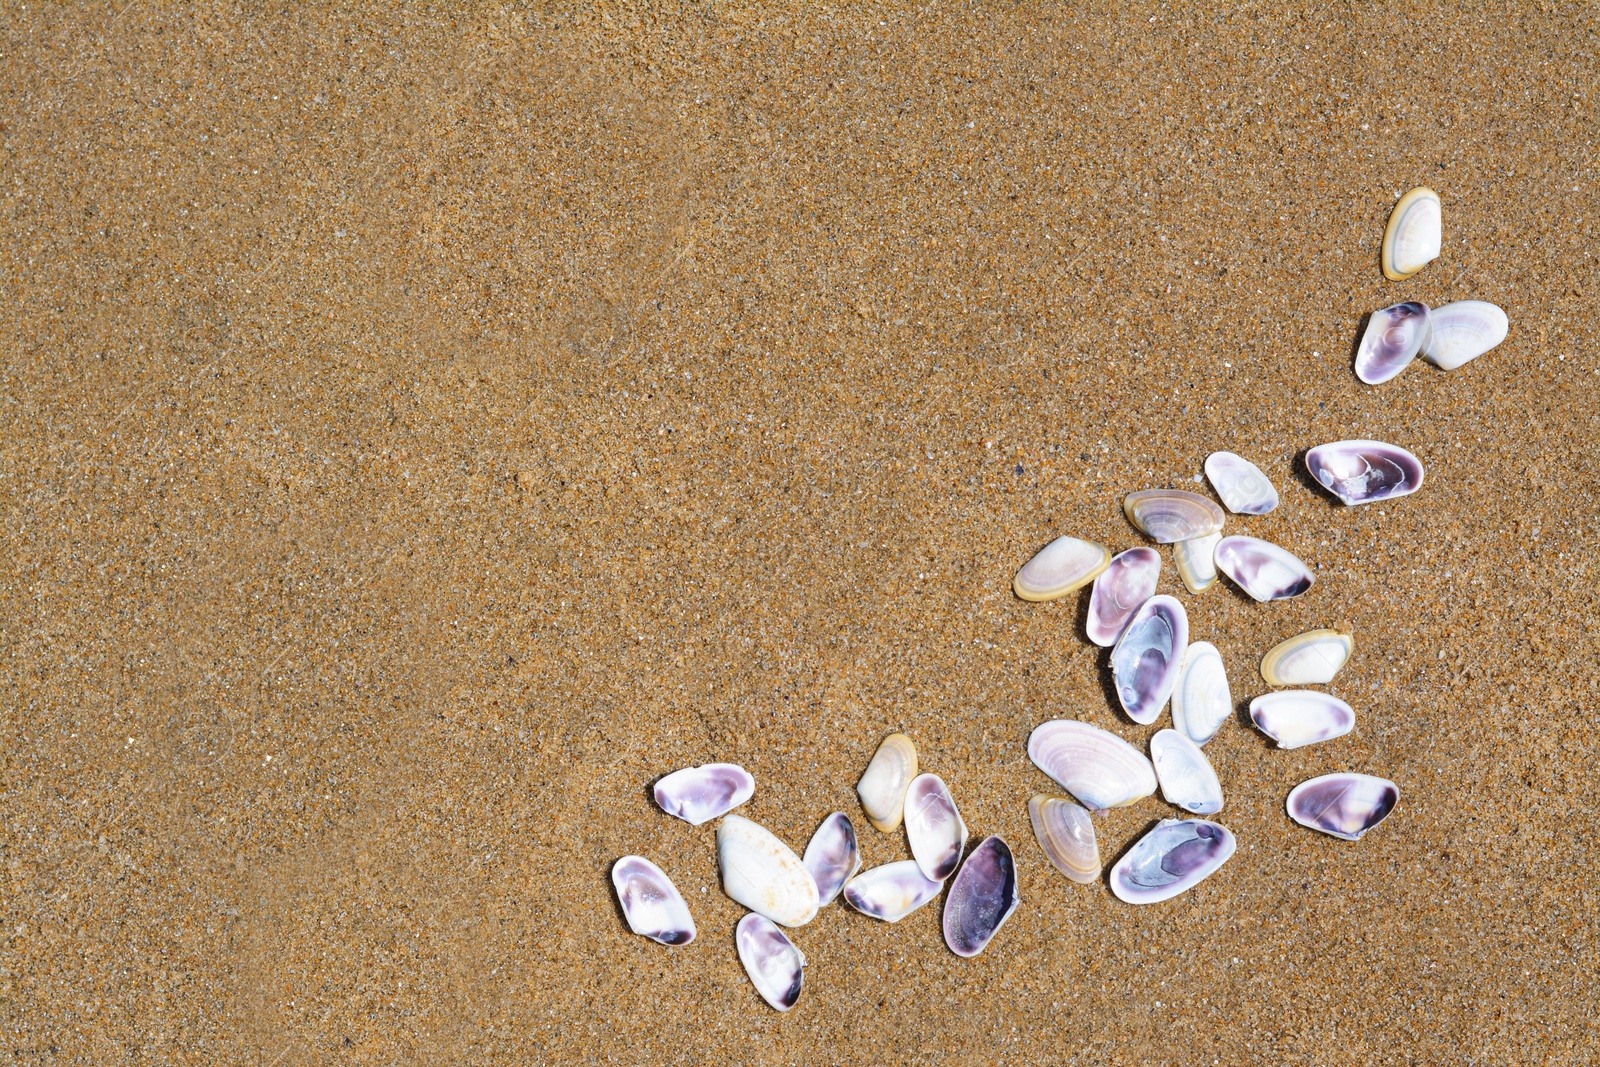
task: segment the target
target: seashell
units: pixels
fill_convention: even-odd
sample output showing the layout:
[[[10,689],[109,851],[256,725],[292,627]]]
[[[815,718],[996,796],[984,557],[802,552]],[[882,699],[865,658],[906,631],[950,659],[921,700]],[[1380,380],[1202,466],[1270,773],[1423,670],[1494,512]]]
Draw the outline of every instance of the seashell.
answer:
[[[1213,814],[1223,809],[1223,797],[1220,782],[1208,759],[1198,745],[1183,734],[1173,729],[1163,729],[1155,734],[1150,740],[1150,756],[1157,775],[1163,797],[1167,802],[1194,814]]]
[[[1221,539],[1215,551],[1215,559],[1218,569],[1258,602],[1291,598],[1307,591],[1313,585],[1314,577],[1302,561],[1287,551],[1268,541],[1246,536],[1231,536]]]
[[[1020,901],[1014,856],[1006,842],[1000,836],[991,836],[984,839],[973,851],[952,882],[943,913],[943,933],[947,946],[957,955],[971,958],[982,951],[1017,908]]]
[[[1222,451],[1213,453],[1205,460],[1204,468],[1207,477],[1229,511],[1239,514],[1259,515],[1268,513],[1279,505],[1279,496],[1271,482],[1256,465],[1232,452]]]
[[[898,828],[902,818],[905,793],[909,783],[917,774],[917,759],[915,747],[910,738],[900,732],[890,735],[882,742],[857,786],[857,793],[872,825],[886,834]]]
[[[1107,568],[1111,558],[1108,550],[1098,543],[1069,536],[1062,536],[1049,543],[1020,569],[1014,579],[1013,587],[1017,596],[1024,600],[1038,602],[1054,600],[1086,585]]]
[[[687,904],[669,877],[650,860],[633,854],[618,859],[611,870],[611,878],[626,919],[631,931],[668,946],[685,945],[695,940],[696,929]]]
[[[1353,730],[1355,719],[1353,709],[1343,701],[1324,693],[1308,690],[1285,690],[1257,696],[1250,704],[1250,716],[1257,728],[1275,740],[1281,749],[1292,749],[1342,736]]]
[[[1029,801],[1029,814],[1037,840],[1053,866],[1070,880],[1083,884],[1091,883],[1099,877],[1102,867],[1091,816],[1082,806],[1069,801],[1037,794]]]
[[[1260,669],[1263,678],[1272,686],[1294,686],[1329,683],[1348,660],[1353,648],[1353,635],[1334,629],[1317,629],[1290,637],[1271,648],[1263,658]]]
[[[1382,242],[1381,265],[1384,275],[1391,280],[1403,280],[1415,274],[1440,254],[1442,243],[1442,214],[1439,195],[1427,187],[1419,187],[1411,190],[1398,201],[1391,213]]]
[[[1373,313],[1358,348],[1355,360],[1355,371],[1360,380],[1368,384],[1380,384],[1396,377],[1410,364],[1428,340],[1430,329],[1430,312],[1427,305],[1417,302],[1405,302]]]
[[[1125,712],[1136,723],[1149,724],[1157,719],[1175,687],[1189,636],[1187,614],[1181,602],[1168,595],[1159,595],[1148,600],[1129,623],[1112,652],[1111,663],[1117,694]]]
[[[1311,476],[1341,499],[1344,504],[1353,506],[1407,495],[1416,491],[1424,481],[1424,469],[1418,458],[1407,450],[1383,442],[1368,440],[1347,440],[1320,445],[1308,451],[1304,462]]]
[[[918,867],[927,878],[941,882],[957,869],[967,841],[968,830],[943,780],[936,775],[922,774],[912,781],[906,793],[905,808],[905,822],[908,842]]]
[[[1131,493],[1124,499],[1123,508],[1127,519],[1142,532],[1162,544],[1187,540],[1219,531],[1224,525],[1225,517],[1221,508],[1206,498],[1184,490],[1168,489],[1155,489]]]
[[[795,927],[804,925],[817,915],[819,897],[816,884],[798,856],[778,838],[751,820],[730,813],[719,825],[717,834],[718,856],[724,891],[738,903],[784,926]]]
[[[1120,900],[1135,904],[1149,904],[1171,899],[1197,884],[1220,868],[1235,852],[1236,840],[1233,834],[1220,824],[1200,819],[1168,820],[1162,821],[1131,847],[1112,869],[1109,880],[1112,891]]]
[[[739,765],[728,763],[712,763],[697,767],[680,769],[665,776],[654,785],[654,800],[663,811],[697,826],[725,814],[749,800],[753,794],[755,786],[752,776]]]
[[[1107,648],[1114,643],[1138,608],[1154,594],[1160,571],[1160,556],[1153,548],[1139,547],[1118,554],[1094,581],[1086,626],[1087,636],[1096,645]]]
[[[1300,825],[1347,840],[1356,841],[1388,816],[1398,802],[1399,792],[1396,783],[1383,778],[1357,773],[1345,772],[1311,778],[1292,789],[1285,806],[1291,818]]]
[[[1506,313],[1496,305],[1483,301],[1470,300],[1451,303],[1431,311],[1431,334],[1421,353],[1424,358],[1445,370],[1453,370],[1498,346],[1507,336],[1509,325]]]
[[[1052,720],[1037,727],[1030,735],[1028,750],[1031,761],[1092,811],[1130,804],[1155,792],[1157,781],[1152,765],[1142,753],[1116,735],[1086,723],[1068,720]]]
[[[844,884],[858,872],[862,864],[857,835],[852,823],[843,812],[834,812],[824,819],[807,844],[803,857],[803,864],[817,885],[819,897],[819,907],[827,906],[837,897]]]
[[[1219,531],[1208,535],[1173,543],[1172,548],[1175,564],[1180,577],[1190,592],[1197,594],[1209,589],[1217,581],[1218,573],[1214,558],[1215,545],[1222,539]]]
[[[762,999],[771,1007],[781,1012],[789,1011],[798,1001],[802,988],[806,958],[778,926],[762,915],[751,913],[745,915],[736,926],[736,944],[740,960]]]
[[[843,897],[851,907],[866,915],[892,924],[915,911],[937,896],[943,886],[942,882],[925,878],[915,860],[902,860],[879,866],[862,872],[848,882],[843,889]]]
[[[1220,652],[1209,641],[1189,644],[1172,698],[1172,715],[1174,727],[1198,745],[1204,745],[1214,737],[1233,712],[1232,696]]]

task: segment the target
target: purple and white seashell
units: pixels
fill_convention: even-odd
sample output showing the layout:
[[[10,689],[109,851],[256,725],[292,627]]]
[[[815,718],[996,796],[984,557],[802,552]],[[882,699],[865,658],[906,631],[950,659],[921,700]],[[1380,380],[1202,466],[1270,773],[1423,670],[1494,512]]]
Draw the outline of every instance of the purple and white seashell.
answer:
[[[1200,537],[1221,530],[1225,521],[1225,515],[1219,506],[1205,497],[1188,491],[1172,489],[1155,489],[1132,493],[1123,500],[1124,514],[1133,525],[1159,543],[1168,544]]]
[[[1258,538],[1243,536],[1231,536],[1221,539],[1215,551],[1215,561],[1219,570],[1258,602],[1291,598],[1307,591],[1314,583],[1314,576],[1300,559],[1275,544]]]
[[[1355,358],[1355,370],[1359,379],[1368,384],[1380,384],[1397,376],[1410,364],[1428,340],[1431,328],[1429,307],[1419,302],[1406,302],[1372,313]]]
[[[697,767],[681,769],[664,776],[654,785],[654,798],[661,810],[697,826],[725,814],[749,800],[753,794],[755,786],[752,776],[739,765],[728,763],[712,763]]]
[[[1036,794],[1029,802],[1030,819],[1038,842],[1053,866],[1070,880],[1083,884],[1091,883],[1099,877],[1102,867],[1092,818],[1087,810],[1071,801]]]
[[[612,866],[611,877],[627,922],[633,932],[669,946],[686,945],[695,939],[696,929],[687,904],[669,877],[650,860],[630,854],[621,858]]]
[[[1123,709],[1134,722],[1145,725],[1156,721],[1176,685],[1189,634],[1187,615],[1182,603],[1168,595],[1158,595],[1150,599],[1138,610],[1119,639],[1112,653],[1111,662],[1116,690]]]
[[[1398,803],[1399,791],[1395,783],[1384,778],[1351,772],[1324,775],[1305,781],[1292,790],[1287,800],[1286,808],[1291,818],[1301,825],[1346,840],[1355,841],[1387,817]]]
[[[1157,780],[1152,766],[1144,754],[1116,735],[1087,723],[1069,720],[1052,720],[1038,726],[1030,735],[1028,749],[1030,759],[1043,771],[1091,810],[1097,811],[1129,804],[1156,792]]]
[[[1417,457],[1403,448],[1374,440],[1347,440],[1325,444],[1311,449],[1305,456],[1306,469],[1317,482],[1335,494],[1346,505],[1357,505],[1408,495],[1422,486],[1425,471]]]
[[[1150,757],[1159,781],[1163,797],[1167,802],[1194,814],[1207,815],[1222,811],[1224,800],[1219,779],[1205,754],[1196,743],[1177,730],[1163,729],[1155,734],[1150,740]]]
[[[1172,694],[1172,716],[1174,727],[1198,745],[1204,745],[1213,738],[1233,713],[1231,691],[1220,652],[1210,642],[1195,642],[1190,645],[1185,655],[1178,683]]]
[[[819,896],[819,907],[825,907],[836,898],[844,886],[860,869],[862,862],[857,835],[852,823],[843,812],[833,812],[821,823],[808,842],[803,857],[803,864],[816,884]]]
[[[1326,693],[1308,690],[1283,690],[1258,696],[1250,704],[1250,717],[1257,728],[1275,740],[1281,749],[1292,749],[1339,737],[1349,733],[1355,725],[1355,715],[1349,704]]]
[[[1094,580],[1086,625],[1087,636],[1096,646],[1107,647],[1113,645],[1134,614],[1155,592],[1162,560],[1156,550],[1146,547],[1138,547],[1120,553],[1112,559],[1107,569]]]
[[[1007,843],[1000,836],[990,836],[983,840],[973,851],[952,882],[943,915],[943,934],[948,947],[960,957],[973,957],[981,952],[1020,904],[1014,857]]]
[[[794,1007],[801,993],[806,962],[804,955],[777,925],[760,915],[750,912],[736,926],[736,943],[739,957],[747,973],[763,1000],[774,1009],[784,1013]]]
[[[968,830],[945,783],[935,774],[922,774],[912,781],[906,793],[904,817],[908,842],[915,861],[925,877],[942,883],[959,865],[968,837]]]
[[[1171,899],[1197,884],[1220,868],[1236,851],[1235,835],[1219,824],[1199,819],[1162,821],[1134,845],[1113,868],[1110,875],[1110,888],[1119,899],[1132,904],[1149,904]]]
[[[868,916],[893,924],[917,910],[938,895],[944,882],[927,879],[914,860],[902,860],[879,866],[862,872],[848,882],[843,889],[843,897],[851,907]]]
[[[1209,455],[1204,465],[1206,475],[1228,509],[1237,514],[1262,515],[1274,510],[1279,505],[1279,496],[1271,482],[1256,465],[1232,452],[1220,451]]]
[[[1508,333],[1509,323],[1504,309],[1485,301],[1468,300],[1450,303],[1431,312],[1431,335],[1422,352],[1424,358],[1445,370],[1453,370],[1487,352],[1503,342]]]

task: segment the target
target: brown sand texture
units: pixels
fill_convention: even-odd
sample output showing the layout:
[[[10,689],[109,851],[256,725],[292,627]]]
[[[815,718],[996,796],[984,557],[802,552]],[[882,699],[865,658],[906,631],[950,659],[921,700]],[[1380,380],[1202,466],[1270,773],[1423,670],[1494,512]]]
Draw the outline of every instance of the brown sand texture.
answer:
[[[1596,333],[1600,12],[1592,5],[1365,5],[1047,5],[315,8],[9,5],[1,18],[0,281],[3,739],[0,743],[0,1060],[17,1064],[1594,1064],[1599,1058],[1594,715],[1600,644]],[[1138,908],[1052,871],[1029,830],[1028,797],[1063,793],[1028,761],[1028,733],[1049,718],[1080,718],[1147,745],[1111,700],[1105,654],[1083,639],[1084,596],[1027,604],[1010,592],[1017,567],[1063,532],[1122,549],[1145,542],[1119,510],[1132,490],[1189,487],[1215,449],[1253,458],[1283,494],[1271,515],[1228,520],[1305,558],[1319,580],[1302,598],[1258,605],[1225,583],[1190,596],[1163,554],[1162,585],[1224,656],[1240,713],[1210,745],[1238,855],[1173,902]],[[831,810],[856,819],[869,866],[910,856],[904,838],[868,828],[853,787],[882,736],[898,729],[951,787],[974,837],[1000,833],[1016,851],[1023,904],[983,955],[958,959],[940,938],[941,900],[890,926],[835,904],[792,935],[810,961],[799,1006],[781,1015],[759,1001],[733,948],[740,908],[719,889],[714,835],[657,811],[648,786],[673,768],[729,759],[758,781],[744,813],[798,849]],[[1246,725],[1266,648],[1319,625],[1354,631],[1355,657],[1327,689],[1357,708],[1351,736],[1283,752]],[[1500,348],[1448,374],[1422,362],[1377,388],[1352,374],[1358,323],[1384,305],[1473,298],[1504,306],[1512,331]],[[1399,443],[1428,465],[1423,491],[1391,503],[1345,508],[1306,477],[1303,450],[1346,437]],[[1358,844],[1297,827],[1283,809],[1295,783],[1341,769],[1398,781],[1397,812]],[[669,949],[627,931],[607,875],[630,852],[660,863],[689,899],[700,938]],[[1443,198],[1443,255],[1409,282],[1382,278],[1377,247],[1395,197],[1424,184]],[[1096,820],[1107,864],[1171,809],[1155,796]]]

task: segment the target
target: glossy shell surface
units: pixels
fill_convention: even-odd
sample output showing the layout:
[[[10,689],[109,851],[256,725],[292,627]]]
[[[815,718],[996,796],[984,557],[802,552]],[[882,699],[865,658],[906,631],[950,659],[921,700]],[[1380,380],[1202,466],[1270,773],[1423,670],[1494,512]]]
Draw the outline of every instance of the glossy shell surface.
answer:
[[[925,877],[942,882],[958,867],[967,840],[968,830],[945,783],[936,775],[922,774],[912,781],[906,795],[905,808],[905,824],[908,842],[914,859]]]
[[[1118,554],[1094,581],[1086,620],[1086,632],[1091,642],[1104,648],[1113,645],[1135,613],[1154,594],[1159,579],[1161,560],[1157,550],[1146,547],[1138,547]]]
[[[1428,340],[1431,328],[1429,307],[1419,302],[1405,302],[1373,313],[1358,348],[1355,360],[1355,371],[1360,380],[1368,384],[1381,384],[1398,376],[1415,358]]]
[[[802,861],[816,884],[819,896],[819,906],[826,906],[836,898],[845,884],[859,871],[862,861],[857,834],[851,820],[842,812],[834,812],[824,819],[807,844]]]
[[[1093,581],[1109,564],[1111,555],[1105,547],[1097,543],[1069,536],[1062,536],[1049,543],[1022,567],[1014,578],[1013,590],[1023,600],[1039,602],[1053,600],[1070,593]]]
[[[998,836],[990,836],[980,842],[952,881],[944,909],[942,926],[946,945],[962,958],[976,956],[985,948],[1019,905],[1020,897],[1014,856],[1006,842]]]
[[[1232,536],[1221,539],[1215,551],[1215,559],[1218,569],[1256,601],[1264,602],[1295,597],[1309,590],[1314,582],[1314,576],[1300,559],[1281,547],[1261,539],[1243,536]]]
[[[1231,832],[1219,824],[1203,819],[1162,820],[1130,849],[1113,868],[1109,878],[1112,891],[1122,901],[1137,904],[1149,904],[1164,901],[1181,894],[1217,871],[1236,851],[1236,840]]]
[[[1349,704],[1328,694],[1311,690],[1283,690],[1258,696],[1250,704],[1250,717],[1257,728],[1275,740],[1281,749],[1292,749],[1333,739],[1349,733],[1355,725],[1355,714]]]
[[[1432,311],[1430,336],[1422,351],[1424,358],[1444,370],[1453,370],[1491,350],[1504,341],[1509,329],[1509,321],[1503,309],[1489,302],[1469,300],[1444,305]]]
[[[662,810],[697,826],[728,813],[750,799],[755,789],[754,779],[744,768],[732,763],[712,763],[697,767],[685,768],[667,775],[656,782],[653,791],[655,801]]]
[[[1215,584],[1219,576],[1214,557],[1215,547],[1222,537],[1220,531],[1208,535],[1180,542],[1174,542],[1171,546],[1177,571],[1186,588],[1192,593],[1197,594],[1205,591]]]
[[[1029,802],[1029,815],[1036,838],[1051,864],[1068,879],[1083,884],[1091,883],[1099,877],[1102,867],[1092,817],[1085,808],[1071,801],[1036,794]]]
[[[794,1007],[801,994],[806,961],[804,955],[778,926],[759,914],[752,913],[744,916],[736,926],[736,946],[740,960],[762,999],[775,1010],[788,1011]]]
[[[1344,440],[1321,445],[1307,451],[1305,465],[1312,478],[1337,496],[1345,505],[1365,504],[1407,495],[1422,487],[1425,471],[1417,456],[1402,448],[1375,440]]]
[[[1402,196],[1391,212],[1381,244],[1381,269],[1387,278],[1398,281],[1411,277],[1440,254],[1442,246],[1442,208],[1438,194],[1428,187],[1416,187]]]
[[[1290,793],[1286,803],[1288,815],[1302,826],[1346,840],[1355,841],[1388,817],[1397,804],[1399,797],[1398,786],[1390,780],[1360,773],[1342,772],[1313,778],[1298,785]]]
[[[1216,646],[1208,642],[1194,642],[1189,645],[1172,698],[1172,715],[1174,727],[1198,745],[1204,745],[1215,736],[1233,713],[1232,696],[1223,661]]]
[[[1227,509],[1236,514],[1262,515],[1274,510],[1279,505],[1279,495],[1270,481],[1255,464],[1232,452],[1222,451],[1209,455],[1204,465],[1206,475]]]
[[[879,746],[857,786],[857,792],[871,825],[883,832],[892,832],[900,826],[903,815],[905,793],[910,782],[917,774],[917,754],[913,742],[906,734],[896,733],[888,736]]]
[[[1147,601],[1132,618],[1113,649],[1111,660],[1115,688],[1124,711],[1135,723],[1150,724],[1156,720],[1170,697],[1177,682],[1183,656],[1188,646],[1189,628],[1186,610],[1177,598],[1159,594]]]
[[[1267,652],[1262,661],[1260,671],[1265,681],[1277,687],[1326,684],[1331,681],[1348,660],[1353,650],[1353,637],[1348,633],[1334,629],[1318,629],[1295,635],[1282,641]]]
[[[651,861],[641,856],[623,856],[612,867],[611,878],[628,925],[634,933],[669,946],[687,945],[695,939],[696,928],[686,902],[669,877]]]
[[[1144,754],[1116,735],[1087,723],[1070,720],[1052,720],[1037,727],[1030,735],[1028,753],[1035,765],[1091,810],[1100,810],[1127,805],[1154,793],[1157,787],[1154,769]]]
[[[1165,729],[1156,733],[1150,740],[1150,756],[1156,772],[1163,797],[1167,802],[1192,814],[1207,815],[1221,811],[1224,803],[1221,784],[1209,760],[1199,746],[1177,730]]]
[[[1131,493],[1124,499],[1123,506],[1126,517],[1136,528],[1158,542],[1164,544],[1187,540],[1219,531],[1224,525],[1225,515],[1219,506],[1205,497],[1188,491],[1173,489],[1155,489]]]
[[[846,884],[843,893],[844,900],[854,909],[873,918],[894,923],[922,907],[938,895],[945,883],[926,878],[914,860],[903,860],[875,867],[862,872]]]

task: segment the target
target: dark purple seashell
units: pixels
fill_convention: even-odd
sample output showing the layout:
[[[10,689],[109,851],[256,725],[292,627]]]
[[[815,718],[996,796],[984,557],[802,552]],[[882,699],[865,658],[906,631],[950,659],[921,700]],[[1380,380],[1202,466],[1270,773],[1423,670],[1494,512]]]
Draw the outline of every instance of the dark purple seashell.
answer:
[[[1229,536],[1219,541],[1213,554],[1217,568],[1254,599],[1259,602],[1291,598],[1308,591],[1314,582],[1314,576],[1300,559],[1279,546],[1258,538],[1243,536]]]
[[[948,947],[959,956],[973,957],[982,951],[1020,904],[1014,857],[1011,850],[1001,837],[989,836],[974,849],[951,883],[943,916],[943,933]]]
[[[1400,447],[1374,440],[1345,440],[1322,445],[1312,449],[1305,456],[1306,469],[1317,482],[1335,494],[1346,505],[1357,505],[1408,495],[1421,487],[1425,474],[1423,466],[1415,455]]]
[[[682,769],[665,776],[654,785],[654,799],[662,810],[697,826],[728,813],[751,798],[755,788],[752,776],[739,765],[728,763],[713,763],[696,767]]]
[[[1322,775],[1303,782],[1290,792],[1286,805],[1289,816],[1299,824],[1342,839],[1356,841],[1388,816],[1398,802],[1399,790],[1394,782],[1379,777],[1350,772]]]
[[[856,831],[848,817],[843,812],[834,812],[827,817],[813,834],[805,849],[802,862],[818,886],[819,906],[826,906],[836,898],[843,887],[860,869],[862,862]]]
[[[1162,821],[1129,849],[1113,868],[1110,877],[1111,890],[1120,900],[1135,904],[1149,904],[1171,899],[1197,884],[1220,868],[1236,850],[1235,836],[1220,824],[1200,819]]]
[[[1143,604],[1154,594],[1159,577],[1161,561],[1157,551],[1147,547],[1138,547],[1118,554],[1094,581],[1088,611],[1086,630],[1088,638],[1097,646],[1108,647],[1114,644],[1128,622]]]
[[[1112,653],[1111,663],[1117,694],[1125,712],[1136,723],[1148,725],[1157,719],[1176,686],[1189,636],[1187,613],[1181,602],[1168,595],[1158,595],[1150,599],[1136,612],[1119,639]]]
[[[1379,384],[1390,380],[1400,374],[1414,359],[1428,340],[1431,332],[1429,307],[1419,302],[1406,302],[1373,313],[1359,346],[1355,360],[1355,371],[1360,380],[1368,384]]]

